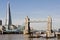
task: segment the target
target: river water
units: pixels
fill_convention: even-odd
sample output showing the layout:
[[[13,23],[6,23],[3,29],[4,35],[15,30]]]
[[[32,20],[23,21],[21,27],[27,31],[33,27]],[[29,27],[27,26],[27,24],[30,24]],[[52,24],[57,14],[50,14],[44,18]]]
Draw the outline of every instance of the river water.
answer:
[[[56,38],[50,38],[48,39],[44,38],[40,37],[42,38],[28,38],[23,36],[25,35],[19,34],[2,34],[4,35],[0,35],[0,40],[60,40],[60,39]]]

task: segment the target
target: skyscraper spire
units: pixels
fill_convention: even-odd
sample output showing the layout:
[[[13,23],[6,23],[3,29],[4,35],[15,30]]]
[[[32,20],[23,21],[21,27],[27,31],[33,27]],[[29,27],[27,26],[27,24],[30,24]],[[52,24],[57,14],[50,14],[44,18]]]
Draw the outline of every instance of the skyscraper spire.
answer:
[[[6,20],[6,24],[8,27],[9,30],[12,24],[11,16],[10,7],[10,2],[8,1],[7,5],[7,9]]]

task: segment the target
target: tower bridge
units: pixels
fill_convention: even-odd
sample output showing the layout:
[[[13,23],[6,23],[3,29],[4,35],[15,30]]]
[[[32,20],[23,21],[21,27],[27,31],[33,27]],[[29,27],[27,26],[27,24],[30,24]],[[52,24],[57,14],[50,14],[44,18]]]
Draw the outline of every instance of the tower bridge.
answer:
[[[30,23],[39,23],[44,22],[42,23],[47,22],[47,29],[46,34],[48,38],[51,34],[52,26],[52,18],[49,16],[48,15],[47,21],[43,21],[39,20],[38,21],[34,20],[32,22],[28,16],[25,18],[25,25],[24,34],[30,34],[30,29],[31,31],[30,27]]]

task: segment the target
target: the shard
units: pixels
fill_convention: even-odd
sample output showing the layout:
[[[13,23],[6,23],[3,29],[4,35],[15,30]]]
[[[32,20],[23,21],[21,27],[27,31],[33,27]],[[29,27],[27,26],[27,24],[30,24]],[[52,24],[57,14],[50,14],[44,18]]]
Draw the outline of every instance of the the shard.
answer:
[[[12,23],[11,16],[10,7],[10,3],[8,1],[7,5],[7,9],[6,18],[5,26],[6,24],[8,28],[8,30],[10,30]]]

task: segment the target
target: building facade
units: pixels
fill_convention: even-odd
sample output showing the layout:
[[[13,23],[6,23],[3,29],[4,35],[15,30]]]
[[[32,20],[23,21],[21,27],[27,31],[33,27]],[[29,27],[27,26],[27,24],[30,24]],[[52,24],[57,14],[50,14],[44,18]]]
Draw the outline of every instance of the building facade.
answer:
[[[0,20],[0,25],[2,25],[2,20]]]

